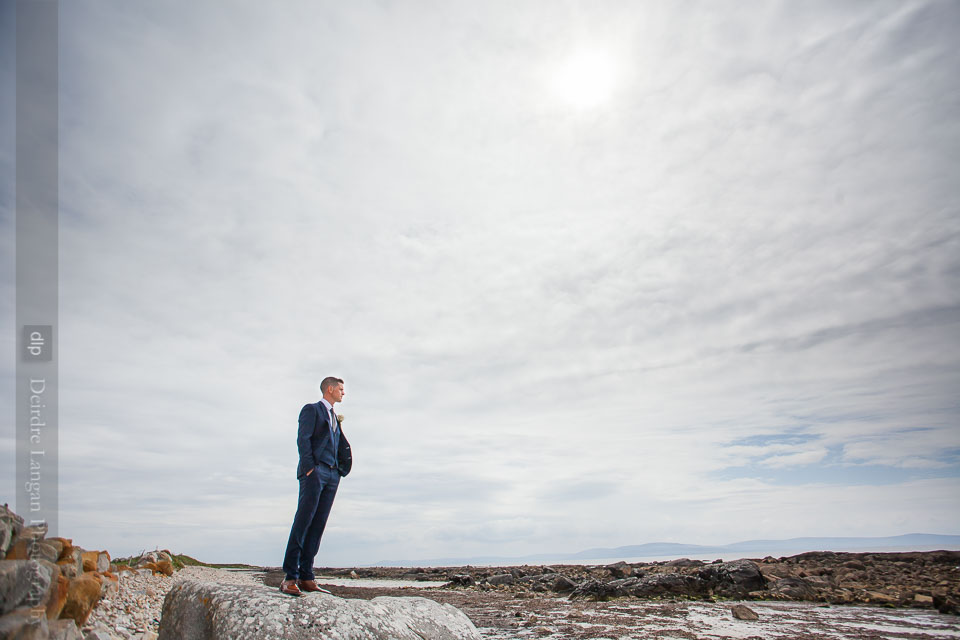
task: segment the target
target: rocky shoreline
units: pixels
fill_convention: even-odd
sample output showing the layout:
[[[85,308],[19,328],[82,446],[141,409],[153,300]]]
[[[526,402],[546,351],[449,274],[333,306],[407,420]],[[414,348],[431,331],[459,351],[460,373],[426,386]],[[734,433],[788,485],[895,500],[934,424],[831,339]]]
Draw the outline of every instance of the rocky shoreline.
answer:
[[[608,565],[579,565],[405,568],[401,567],[339,568],[319,568],[319,575],[354,578],[446,582],[448,588],[484,591],[498,590],[518,594],[553,594],[559,597],[600,601],[630,597],[660,599],[711,601],[731,599],[813,602],[831,604],[868,604],[889,607],[928,609],[956,615],[960,604],[960,551],[931,551],[927,552],[872,553],[811,552],[785,557],[705,563],[697,560],[682,559],[644,563],[620,562]],[[282,579],[278,568],[268,568],[264,579],[269,585]]]
[[[445,575],[441,569],[408,570],[359,568],[318,571],[318,581],[328,587],[336,597],[367,600],[382,596],[404,597],[419,596],[457,607],[474,623],[484,639],[501,640],[551,638],[557,640],[585,640],[598,638],[751,639],[788,638],[792,640],[937,640],[960,637],[960,617],[912,608],[867,605],[837,606],[805,602],[722,600],[711,602],[674,597],[640,598],[633,596],[606,599],[571,598],[572,593],[537,592],[519,585],[492,585],[479,574],[504,575],[505,567],[484,568],[476,572],[481,581],[474,586],[386,587],[348,586],[325,583],[323,577],[337,572],[341,578],[372,578],[382,580],[413,580],[426,585]],[[160,630],[161,613],[166,594],[184,581],[198,581],[210,584],[260,586],[275,594],[277,570],[229,570],[204,567],[186,567],[171,575],[139,573],[125,574],[114,597],[102,599],[81,630],[85,638],[93,640],[120,640],[156,637]],[[585,575],[597,575],[603,567],[571,567],[571,574],[583,569]],[[745,605],[757,618],[739,617],[734,608]],[[448,568],[455,575],[465,575],[466,567]],[[330,597],[313,593],[305,598]]]
[[[790,557],[708,563],[683,559],[661,562],[584,566],[580,565],[406,568],[387,567],[318,569],[318,581],[338,597],[367,599],[382,596],[421,596],[452,605],[466,613],[485,639],[551,638],[557,640],[584,640],[596,638],[753,639],[787,638],[791,640],[942,640],[960,638],[960,622],[955,604],[960,583],[960,552],[924,552],[903,554],[809,553]],[[364,580],[419,582],[428,588],[364,586]],[[273,589],[283,577],[278,568],[266,569],[262,580]],[[356,584],[341,584],[355,578]]]

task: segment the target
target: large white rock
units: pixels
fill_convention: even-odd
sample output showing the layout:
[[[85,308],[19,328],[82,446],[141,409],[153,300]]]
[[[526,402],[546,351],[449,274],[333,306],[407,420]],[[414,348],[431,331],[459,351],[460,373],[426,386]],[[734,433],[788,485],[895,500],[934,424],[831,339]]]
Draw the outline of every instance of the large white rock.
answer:
[[[371,600],[346,599],[320,593],[312,593],[297,597],[282,594],[275,587],[208,583],[186,580],[173,586],[164,599],[158,640],[302,640],[322,638],[329,640],[480,640],[481,636],[469,618],[457,608],[421,597],[378,597]]]

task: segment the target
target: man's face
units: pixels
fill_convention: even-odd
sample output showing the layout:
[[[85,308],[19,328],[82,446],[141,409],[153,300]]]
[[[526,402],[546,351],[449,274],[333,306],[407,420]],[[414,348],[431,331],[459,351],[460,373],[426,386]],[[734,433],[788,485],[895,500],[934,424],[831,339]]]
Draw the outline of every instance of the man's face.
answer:
[[[344,386],[342,383],[338,383],[329,387],[329,394],[334,402],[341,402],[343,397],[345,394],[344,390]]]

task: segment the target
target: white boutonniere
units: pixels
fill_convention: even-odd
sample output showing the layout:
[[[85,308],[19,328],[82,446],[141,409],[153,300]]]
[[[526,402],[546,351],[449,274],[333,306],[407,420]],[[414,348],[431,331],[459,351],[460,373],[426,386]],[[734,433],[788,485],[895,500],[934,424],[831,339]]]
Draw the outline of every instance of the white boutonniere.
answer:
[[[337,414],[336,416],[338,423],[343,423],[345,419],[345,416],[342,414]]]

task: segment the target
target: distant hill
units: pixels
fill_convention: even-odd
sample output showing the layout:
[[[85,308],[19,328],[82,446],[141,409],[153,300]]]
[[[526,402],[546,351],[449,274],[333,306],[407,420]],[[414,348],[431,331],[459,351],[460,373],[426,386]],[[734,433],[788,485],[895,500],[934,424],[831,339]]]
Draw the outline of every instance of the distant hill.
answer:
[[[452,566],[475,565],[513,565],[547,563],[589,564],[593,560],[600,561],[637,558],[662,558],[711,555],[728,560],[746,557],[754,557],[791,555],[811,551],[918,551],[938,549],[960,549],[960,535],[945,535],[915,533],[888,537],[802,537],[778,540],[749,540],[726,545],[704,545],[658,542],[609,548],[594,548],[572,553],[543,553],[517,557],[489,556],[426,559],[418,561],[387,561],[379,562],[372,566]]]

